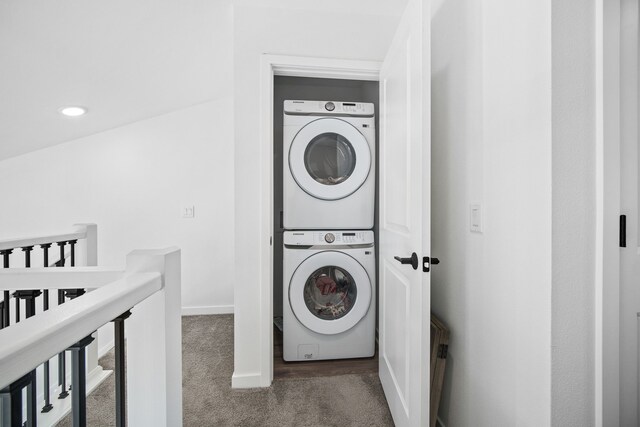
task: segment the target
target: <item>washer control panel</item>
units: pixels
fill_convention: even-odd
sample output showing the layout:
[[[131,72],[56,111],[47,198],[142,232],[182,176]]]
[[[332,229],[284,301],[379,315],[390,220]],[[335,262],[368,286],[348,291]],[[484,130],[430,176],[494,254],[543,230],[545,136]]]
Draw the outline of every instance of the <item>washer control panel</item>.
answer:
[[[288,100],[287,100],[284,100],[284,113],[291,115],[309,115],[356,116],[373,117],[375,108],[373,103],[355,102],[325,101]]]
[[[343,245],[353,245],[374,244],[374,236],[373,231],[369,230],[339,231],[331,230],[333,231],[284,231],[284,244],[290,246]]]

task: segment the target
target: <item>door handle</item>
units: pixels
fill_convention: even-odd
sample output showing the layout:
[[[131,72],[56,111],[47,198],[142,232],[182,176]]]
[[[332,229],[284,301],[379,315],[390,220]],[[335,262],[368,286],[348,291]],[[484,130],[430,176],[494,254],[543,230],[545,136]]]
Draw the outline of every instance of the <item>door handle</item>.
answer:
[[[439,259],[434,257],[430,258],[431,257],[423,257],[423,272],[429,272],[430,270],[431,265],[436,265],[440,263]]]
[[[414,251],[411,256],[411,257],[406,258],[402,258],[398,256],[394,256],[394,259],[398,261],[402,264],[409,264],[414,268],[412,269],[417,270],[419,263],[418,257],[416,253]]]

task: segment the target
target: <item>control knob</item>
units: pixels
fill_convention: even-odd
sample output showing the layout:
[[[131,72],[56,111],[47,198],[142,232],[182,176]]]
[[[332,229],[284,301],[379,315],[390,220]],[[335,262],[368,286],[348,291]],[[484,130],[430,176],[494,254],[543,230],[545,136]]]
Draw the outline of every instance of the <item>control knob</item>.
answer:
[[[335,240],[335,235],[332,233],[327,233],[325,236],[325,241],[328,243],[333,243]]]

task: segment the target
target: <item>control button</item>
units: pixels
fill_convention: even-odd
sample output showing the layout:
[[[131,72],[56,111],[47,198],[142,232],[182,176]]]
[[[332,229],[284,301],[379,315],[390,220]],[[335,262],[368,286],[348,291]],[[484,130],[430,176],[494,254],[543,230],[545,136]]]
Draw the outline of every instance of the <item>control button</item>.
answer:
[[[335,104],[332,102],[327,102],[325,105],[325,109],[328,111],[334,111],[335,109]]]
[[[324,238],[327,243],[333,243],[335,240],[335,235],[331,233],[327,233]]]

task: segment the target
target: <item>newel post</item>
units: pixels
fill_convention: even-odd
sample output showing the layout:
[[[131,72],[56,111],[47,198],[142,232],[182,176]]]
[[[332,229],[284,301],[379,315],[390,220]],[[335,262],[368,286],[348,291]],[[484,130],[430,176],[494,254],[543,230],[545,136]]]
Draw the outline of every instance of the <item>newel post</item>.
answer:
[[[160,272],[163,277],[163,288],[133,308],[131,316],[126,322],[127,404],[128,426],[151,425],[159,427],[182,426],[182,347],[181,324],[181,268],[180,251],[177,247],[159,250],[140,250],[131,252],[127,257],[126,273],[151,272]]]
[[[86,232],[86,237],[78,242],[80,243],[78,253],[80,262],[75,265],[90,266],[98,266],[98,237],[97,224],[89,223],[84,224],[73,224],[76,230]],[[86,348],[86,367],[87,377],[90,377],[92,372],[98,368],[98,348],[100,344],[97,339],[99,334],[96,332],[94,335],[95,340]]]
[[[97,224],[86,223],[88,224],[74,224],[74,228],[81,231],[85,231],[86,235],[82,251],[82,265],[87,266],[98,266],[98,252],[97,248],[98,244],[97,228]]]

